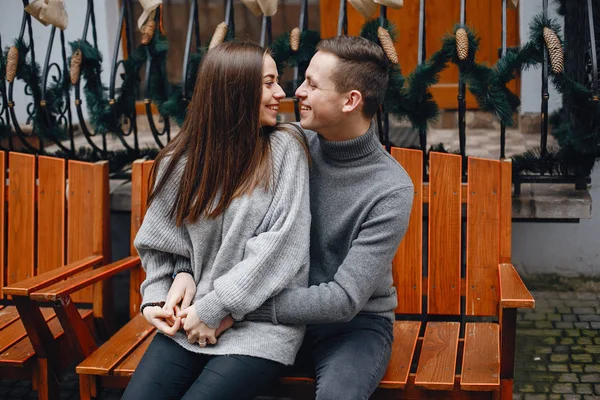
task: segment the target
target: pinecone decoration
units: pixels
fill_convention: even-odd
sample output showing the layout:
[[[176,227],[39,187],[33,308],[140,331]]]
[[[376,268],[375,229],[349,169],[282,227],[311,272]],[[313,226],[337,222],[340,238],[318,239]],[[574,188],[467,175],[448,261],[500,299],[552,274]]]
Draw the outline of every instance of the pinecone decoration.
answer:
[[[228,27],[226,23],[227,22],[221,22],[216,28],[209,45],[209,50],[218,45],[222,43],[225,39],[227,33]]]
[[[153,37],[154,33],[156,29],[156,22],[153,20],[149,20],[142,28],[142,36],[141,43],[144,45],[148,45],[151,41]]]
[[[295,52],[299,50],[300,40],[301,33],[299,28],[295,26],[290,33],[290,45],[291,49]]]
[[[459,60],[466,60],[468,56],[469,52],[469,41],[467,31],[463,28],[458,28],[455,34],[456,42],[456,47]]]
[[[82,60],[82,53],[80,49],[77,49],[73,54],[71,58],[70,69],[70,80],[72,84],[72,85],[76,85],[79,80],[80,75],[80,71]]]
[[[6,76],[6,80],[11,84],[16,76],[18,65],[18,61],[19,53],[17,47],[13,45],[9,50],[7,57]]]
[[[386,55],[390,62],[394,64],[398,64],[399,62],[398,56],[393,42],[389,33],[386,29],[380,26],[377,31],[379,40],[382,47]]]
[[[544,39],[546,46],[548,50],[550,63],[553,74],[559,74],[563,71],[564,61],[564,57],[562,47],[559,39],[555,32],[548,28],[549,27],[544,27],[543,32]]]

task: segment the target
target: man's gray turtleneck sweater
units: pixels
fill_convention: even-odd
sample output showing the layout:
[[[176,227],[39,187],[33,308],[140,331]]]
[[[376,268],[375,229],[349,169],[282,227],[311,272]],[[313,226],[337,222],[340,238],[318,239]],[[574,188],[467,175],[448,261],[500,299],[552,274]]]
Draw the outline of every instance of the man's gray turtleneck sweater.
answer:
[[[379,315],[393,321],[397,298],[392,276],[392,260],[407,229],[414,193],[412,181],[404,170],[384,149],[377,138],[372,125],[367,133],[352,140],[332,142],[313,132],[307,131],[312,161],[310,176],[310,199],[312,216],[310,250],[310,287],[285,289],[254,312],[247,315],[247,320],[270,320],[277,324],[311,324],[349,321],[359,313]]]

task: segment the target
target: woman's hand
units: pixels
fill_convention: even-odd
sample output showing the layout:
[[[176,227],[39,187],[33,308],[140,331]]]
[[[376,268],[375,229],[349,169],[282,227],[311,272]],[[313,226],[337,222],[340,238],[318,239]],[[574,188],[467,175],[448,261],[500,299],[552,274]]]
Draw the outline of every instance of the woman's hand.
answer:
[[[234,322],[235,322],[231,315],[228,315],[222,319],[219,326],[216,330],[216,336],[218,337],[224,332],[233,326]]]
[[[169,290],[165,304],[163,308],[172,315],[179,317],[180,311],[189,307],[194,297],[197,287],[194,279],[192,275],[186,272],[179,272],[176,276]]]
[[[143,313],[144,316],[149,323],[165,334],[169,336],[173,336],[179,329],[181,324],[181,318],[168,313],[166,310],[159,306],[149,306],[144,308]]]
[[[217,343],[216,334],[216,329],[211,328],[201,321],[200,320],[193,306],[181,310],[180,317],[185,321],[183,327],[187,334],[189,343],[199,343],[200,347],[205,347],[209,344],[213,345]]]

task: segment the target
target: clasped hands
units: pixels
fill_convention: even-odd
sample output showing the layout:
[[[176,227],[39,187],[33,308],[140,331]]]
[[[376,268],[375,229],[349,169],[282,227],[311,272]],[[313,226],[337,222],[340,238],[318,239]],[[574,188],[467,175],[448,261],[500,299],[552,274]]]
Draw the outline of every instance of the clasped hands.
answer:
[[[200,320],[192,303],[196,290],[196,284],[192,276],[187,273],[179,273],[176,276],[169,290],[166,301],[163,307],[156,306],[150,307],[146,307],[143,312],[148,322],[166,335],[173,336],[176,332],[182,328],[186,332],[189,343],[198,343],[201,347],[205,347],[209,344],[213,345],[217,343],[217,337],[223,332],[231,327],[234,321],[229,315],[224,318],[216,329],[210,327]]]

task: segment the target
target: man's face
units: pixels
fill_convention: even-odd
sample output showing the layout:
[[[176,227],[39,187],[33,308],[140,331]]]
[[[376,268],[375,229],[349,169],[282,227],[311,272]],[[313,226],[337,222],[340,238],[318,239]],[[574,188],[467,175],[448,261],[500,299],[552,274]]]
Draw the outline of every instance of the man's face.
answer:
[[[297,89],[295,94],[299,99],[300,112],[301,118],[300,122],[302,127],[308,129],[324,133],[331,128],[335,128],[345,116],[341,111],[347,99],[346,93],[338,93],[331,78],[332,72],[337,65],[339,59],[335,55],[322,51],[318,51],[313,57],[306,71],[306,78],[302,85]]]

